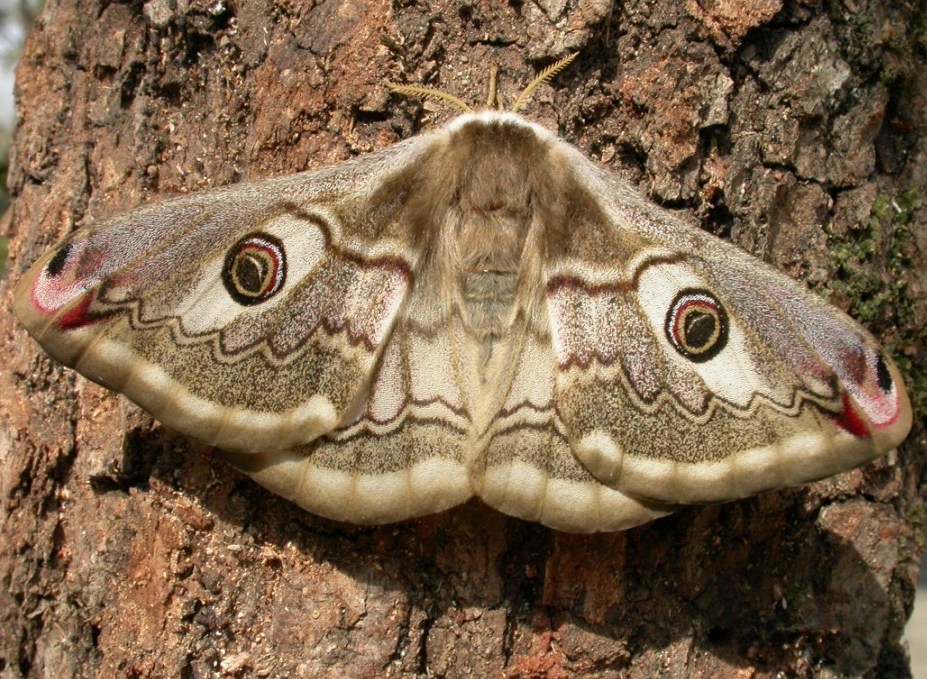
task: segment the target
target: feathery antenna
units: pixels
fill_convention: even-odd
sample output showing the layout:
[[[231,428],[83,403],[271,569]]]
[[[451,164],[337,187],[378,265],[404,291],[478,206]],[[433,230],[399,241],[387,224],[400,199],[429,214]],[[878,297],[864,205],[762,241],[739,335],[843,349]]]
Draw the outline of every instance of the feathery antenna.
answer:
[[[451,105],[466,113],[471,112],[472,108],[459,98],[441,90],[425,86],[409,85],[390,83],[391,91],[403,94],[441,101]],[[538,87],[549,81],[565,68],[577,57],[579,53],[573,53],[548,66],[522,91],[510,110],[514,113],[518,112],[528,101]],[[498,66],[493,66],[490,71],[489,91],[486,104],[489,108],[501,108],[497,91],[497,84]]]
[[[573,53],[561,59],[547,67],[525,88],[516,100],[511,110],[514,113],[518,112],[527,102],[539,86],[547,82],[568,66],[578,55],[578,53]]]
[[[423,86],[405,85],[390,83],[391,90],[398,93],[429,99],[439,100],[454,106],[466,113],[472,111],[470,106],[460,99],[446,92],[433,88]]]

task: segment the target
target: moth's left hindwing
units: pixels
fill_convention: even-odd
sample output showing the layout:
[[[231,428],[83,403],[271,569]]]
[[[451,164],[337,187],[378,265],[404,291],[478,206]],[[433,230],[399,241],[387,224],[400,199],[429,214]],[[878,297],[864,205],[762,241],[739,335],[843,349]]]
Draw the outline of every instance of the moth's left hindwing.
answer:
[[[222,448],[229,460],[274,491],[325,517],[377,524],[441,510],[475,495],[504,512],[570,531],[616,530],[644,522],[683,504],[730,499],[843,471],[894,448],[910,429],[911,412],[900,374],[865,330],[785,276],[653,205],[550,133],[513,114],[464,115],[443,129],[336,168],[222,189],[141,209],[74,235],[36,263],[19,284],[14,309],[29,331],[53,357],[141,405],[169,427]]]

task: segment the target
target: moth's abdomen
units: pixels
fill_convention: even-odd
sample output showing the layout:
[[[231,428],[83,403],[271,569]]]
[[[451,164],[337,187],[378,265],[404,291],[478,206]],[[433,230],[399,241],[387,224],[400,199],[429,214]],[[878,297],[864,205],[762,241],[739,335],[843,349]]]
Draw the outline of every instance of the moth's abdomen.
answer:
[[[474,336],[483,340],[495,341],[507,335],[511,328],[512,316],[516,300],[517,280],[517,272],[484,271],[464,274],[461,281],[461,296],[467,325]]]

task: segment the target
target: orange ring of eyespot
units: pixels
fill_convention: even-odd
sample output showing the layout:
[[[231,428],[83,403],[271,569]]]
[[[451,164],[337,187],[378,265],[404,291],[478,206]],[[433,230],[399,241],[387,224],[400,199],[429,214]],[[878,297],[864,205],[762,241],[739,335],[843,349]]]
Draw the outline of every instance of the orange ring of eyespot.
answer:
[[[277,293],[284,286],[286,275],[286,261],[282,242],[275,237],[265,233],[254,233],[241,238],[227,253],[222,272],[223,284],[233,299],[240,304],[247,306],[259,304],[267,300]]]
[[[668,340],[681,355],[696,363],[706,362],[717,355],[727,344],[729,324],[727,314],[720,302],[706,289],[687,288],[679,292],[671,304],[667,314],[665,329]]]

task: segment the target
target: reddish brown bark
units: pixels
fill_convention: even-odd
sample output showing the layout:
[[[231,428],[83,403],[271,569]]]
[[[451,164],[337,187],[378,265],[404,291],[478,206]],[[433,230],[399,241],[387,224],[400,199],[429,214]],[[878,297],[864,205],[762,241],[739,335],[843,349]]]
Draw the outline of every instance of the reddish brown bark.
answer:
[[[267,493],[203,448],[164,430],[136,408],[48,360],[7,313],[0,326],[8,366],[0,390],[0,675],[40,677],[610,676],[639,677],[908,676],[901,633],[911,604],[923,537],[924,429],[922,420],[898,455],[828,481],[726,505],[690,509],[627,533],[574,537],[499,515],[475,502],[434,517],[381,528],[352,527],[316,518]],[[568,51],[581,50],[579,61],[536,97],[527,113],[638,184],[656,200],[687,209],[711,229],[817,286],[836,274],[824,227],[852,241],[877,198],[915,188],[925,195],[925,54],[915,41],[925,10],[917,2],[791,3],[773,1],[660,3],[589,0],[434,2],[355,0],[273,4],[259,0],[129,4],[60,0],[50,3],[28,42],[18,74],[19,115],[10,182],[15,203],[4,225],[11,237],[11,274],[1,293],[9,307],[10,285],[37,255],[74,227],[177,193],[333,163],[397,141],[452,114],[388,95],[388,80],[437,85],[472,102],[484,100],[487,64],[500,64],[502,92],[511,96],[543,66]],[[879,315],[869,325],[913,359],[924,359],[925,308],[919,301],[900,319]],[[923,300],[921,247],[927,243],[924,214],[917,212],[908,253],[912,268],[894,273],[914,299]]]

